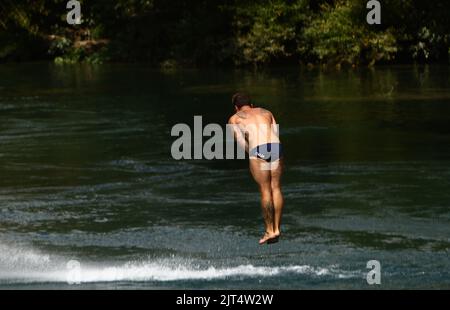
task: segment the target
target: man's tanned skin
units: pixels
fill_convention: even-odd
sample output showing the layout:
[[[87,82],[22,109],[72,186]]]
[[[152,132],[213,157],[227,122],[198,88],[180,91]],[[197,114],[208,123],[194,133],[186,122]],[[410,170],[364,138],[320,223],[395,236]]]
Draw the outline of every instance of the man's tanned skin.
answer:
[[[262,108],[255,107],[251,104],[248,96],[239,93],[233,96],[233,102],[235,110],[235,114],[229,119],[229,124],[233,125],[235,136],[240,146],[246,150],[250,157],[250,172],[258,185],[261,195],[261,204],[265,228],[265,233],[259,242],[260,244],[277,242],[281,232],[280,227],[284,202],[282,193],[280,180],[282,175],[283,165],[283,159],[281,153],[281,145],[275,119],[271,112]],[[279,150],[279,154],[271,153],[265,153],[259,148],[268,145]]]

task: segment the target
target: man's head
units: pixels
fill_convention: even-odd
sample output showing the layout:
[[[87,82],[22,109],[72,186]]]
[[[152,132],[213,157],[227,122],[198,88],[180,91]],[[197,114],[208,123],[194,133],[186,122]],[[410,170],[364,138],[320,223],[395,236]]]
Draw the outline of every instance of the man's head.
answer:
[[[240,109],[244,106],[248,106],[252,107],[252,105],[251,100],[249,96],[242,93],[235,93],[232,98],[232,102],[234,106],[236,111]]]

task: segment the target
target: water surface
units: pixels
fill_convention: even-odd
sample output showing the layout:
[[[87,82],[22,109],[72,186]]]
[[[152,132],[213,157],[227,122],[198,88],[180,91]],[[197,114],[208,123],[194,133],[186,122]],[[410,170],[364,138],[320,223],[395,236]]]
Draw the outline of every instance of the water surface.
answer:
[[[380,260],[382,267],[382,288],[450,288],[450,76],[448,67],[395,67],[324,73],[285,68],[264,71],[188,70],[161,72],[141,65],[57,66],[46,64],[0,66],[0,288],[124,288],[167,289],[242,288],[285,289],[372,288],[365,281],[367,260]],[[172,125],[180,122],[192,124],[194,115],[202,115],[204,123],[225,124],[232,111],[230,96],[237,89],[251,93],[256,103],[273,111],[280,125],[286,154],[286,168],[283,187],[286,205],[282,240],[274,246],[259,246],[257,242],[263,231],[257,189],[248,172],[246,161],[174,161],[170,155]],[[81,285],[69,286],[67,262],[78,260],[82,266]]]

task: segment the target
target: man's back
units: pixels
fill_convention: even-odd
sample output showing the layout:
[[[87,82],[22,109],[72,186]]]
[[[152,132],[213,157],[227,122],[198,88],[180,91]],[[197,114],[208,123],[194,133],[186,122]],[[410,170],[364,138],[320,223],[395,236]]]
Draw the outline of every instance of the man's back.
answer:
[[[237,125],[243,134],[245,134],[249,150],[259,145],[270,143],[280,143],[278,132],[275,120],[271,112],[262,108],[253,108],[249,107],[240,110],[230,118],[230,122]]]

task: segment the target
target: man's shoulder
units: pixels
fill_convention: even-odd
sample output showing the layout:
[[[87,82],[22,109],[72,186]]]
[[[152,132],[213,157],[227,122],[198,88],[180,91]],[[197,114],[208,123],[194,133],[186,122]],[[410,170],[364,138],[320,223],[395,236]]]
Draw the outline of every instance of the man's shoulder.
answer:
[[[263,114],[272,115],[272,112],[264,108],[260,107],[257,108],[260,113]]]
[[[231,124],[232,124],[236,122],[236,118],[237,116],[238,115],[234,114],[229,118],[228,123]]]

